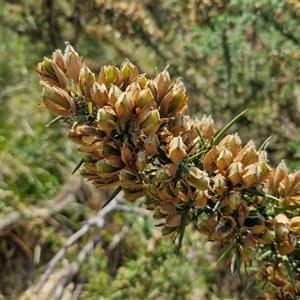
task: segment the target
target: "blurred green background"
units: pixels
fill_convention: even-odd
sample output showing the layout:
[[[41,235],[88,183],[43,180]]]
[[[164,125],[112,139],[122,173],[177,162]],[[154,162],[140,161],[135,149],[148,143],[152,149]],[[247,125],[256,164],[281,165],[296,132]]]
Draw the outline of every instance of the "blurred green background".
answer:
[[[291,170],[300,168],[300,139],[299,135],[300,115],[300,1],[203,0],[199,1],[82,1],[62,0],[10,1],[2,0],[0,4],[0,258],[0,299],[16,299],[32,286],[43,272],[45,266],[70,235],[80,228],[81,224],[97,211],[110,191],[95,191],[71,173],[80,158],[76,146],[67,139],[67,129],[57,124],[49,128],[44,127],[53,117],[49,112],[38,107],[42,90],[34,68],[45,56],[50,58],[55,49],[65,49],[65,40],[71,43],[92,71],[97,74],[103,64],[120,65],[126,57],[151,78],[167,66],[172,79],[181,77],[190,95],[190,114],[201,118],[204,114],[212,116],[219,129],[240,112],[247,108],[247,112],[230,131],[239,133],[244,143],[252,138],[258,148],[268,137],[272,136],[268,146],[270,164],[275,166],[284,158]],[[181,254],[176,259],[174,243],[167,238],[162,238],[152,219],[131,214],[119,213],[114,215],[105,231],[105,238],[82,265],[69,286],[70,295],[62,299],[253,299],[255,293],[262,293],[258,288],[243,293],[251,277],[246,274],[240,282],[231,276],[226,264],[215,265],[221,250],[204,241],[192,228],[188,228]],[[68,250],[65,264],[75,260],[78,252],[95,230],[95,228]],[[130,229],[110,255],[106,251],[115,234],[125,226]],[[65,193],[74,194],[74,199],[64,206]]]

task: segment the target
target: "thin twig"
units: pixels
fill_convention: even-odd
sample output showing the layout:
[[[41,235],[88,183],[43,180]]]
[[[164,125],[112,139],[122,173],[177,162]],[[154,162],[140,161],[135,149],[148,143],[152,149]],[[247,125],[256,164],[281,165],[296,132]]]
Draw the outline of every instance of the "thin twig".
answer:
[[[51,260],[48,264],[46,270],[42,275],[39,282],[35,288],[33,293],[37,294],[41,289],[53,271],[57,263],[65,256],[67,249],[71,246],[82,236],[87,233],[91,226],[96,226],[99,228],[103,228],[105,224],[105,219],[107,215],[113,212],[116,208],[118,203],[124,200],[119,197],[114,199],[104,208],[99,211],[96,216],[91,217],[82,227],[82,228],[69,237],[65,244],[59,251]]]

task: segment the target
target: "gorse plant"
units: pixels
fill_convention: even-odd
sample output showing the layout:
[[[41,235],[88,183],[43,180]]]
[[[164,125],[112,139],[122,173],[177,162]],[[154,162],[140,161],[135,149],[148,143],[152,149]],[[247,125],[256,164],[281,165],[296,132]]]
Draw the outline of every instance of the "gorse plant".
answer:
[[[255,281],[268,289],[264,299],[297,299],[300,295],[300,247],[299,243],[300,229],[300,171],[289,174],[283,160],[275,169],[269,166],[265,149],[267,141],[257,150],[252,140],[243,146],[238,134],[225,134],[230,127],[245,111],[232,120],[222,129],[217,132],[212,118],[204,116],[201,120],[191,118],[188,114],[189,97],[181,80],[171,81],[167,68],[152,79],[143,74],[129,61],[125,60],[121,67],[103,66],[97,79],[69,43],[64,54],[59,50],[54,51],[52,59],[45,58],[36,69],[41,78],[43,106],[58,116],[55,121],[62,120],[70,129],[68,138],[80,145],[79,151],[83,153],[83,158],[78,167],[82,176],[92,181],[95,187],[117,186],[116,190],[108,202],[122,189],[125,198],[132,201],[147,195],[145,204],[148,209],[153,211],[153,218],[161,220],[162,235],[171,235],[178,240],[177,253],[183,241],[185,226],[192,223],[198,231],[213,241],[218,241],[223,247],[229,245],[220,259],[229,258],[231,262],[232,272],[239,276],[242,267],[252,272]]]

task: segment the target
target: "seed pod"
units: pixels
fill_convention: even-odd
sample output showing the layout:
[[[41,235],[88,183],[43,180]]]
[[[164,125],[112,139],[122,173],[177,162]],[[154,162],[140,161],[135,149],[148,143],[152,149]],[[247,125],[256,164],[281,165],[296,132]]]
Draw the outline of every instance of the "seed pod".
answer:
[[[143,110],[149,109],[151,107],[155,108],[156,106],[154,99],[154,97],[149,87],[142,90],[138,90],[135,92],[134,93],[132,97],[132,100],[134,104],[134,109],[135,113],[139,113]]]
[[[205,207],[207,206],[208,199],[208,195],[207,190],[199,190],[197,189],[194,193],[193,198],[196,204],[197,205],[204,208]]]
[[[115,106],[115,104],[118,100],[122,93],[121,89],[117,86],[113,84],[112,84],[109,90],[108,99],[108,101],[110,105]]]
[[[154,82],[157,92],[157,96],[156,101],[158,105],[159,105],[167,93],[169,89],[170,83],[170,76],[167,70],[167,68],[165,68],[165,70],[157,75],[155,79],[154,78]]]
[[[124,196],[126,199],[132,201],[142,197],[146,195],[147,194],[147,190],[145,189],[135,189],[127,188],[123,188]]]
[[[187,104],[189,99],[185,92],[185,89],[183,83],[177,80],[172,88],[162,100],[160,110],[162,117],[171,117],[181,113],[183,114],[186,112],[187,108]]]
[[[170,125],[169,129],[175,138],[176,137],[187,132],[191,129],[191,125],[189,116],[185,115],[177,115]]]
[[[141,112],[138,117],[137,121],[138,127],[142,130],[145,135],[150,135],[148,134],[154,133],[158,130],[161,124],[161,121],[159,111],[156,109],[152,110],[150,110]]]
[[[217,170],[218,168],[216,162],[217,158],[219,154],[217,147],[214,147],[206,153],[203,160],[203,166],[206,171],[210,173],[211,173]]]
[[[276,236],[274,231],[272,230],[265,230],[259,237],[259,238],[258,242],[262,244],[273,244],[275,240]]]
[[[213,119],[212,120],[211,116],[207,117],[206,115],[203,115],[202,119],[200,120],[199,125],[200,131],[203,137],[208,140],[214,137],[216,131]]]
[[[64,58],[67,72],[67,76],[71,78],[76,84],[77,82],[78,84],[80,71],[83,66],[83,63],[81,59],[78,54],[71,45],[67,42],[66,44],[67,46],[65,50]]]
[[[97,171],[100,177],[103,178],[112,177],[112,175],[117,174],[118,171],[124,167],[124,164],[119,156],[112,155],[108,157],[100,160],[96,163],[96,165]]]
[[[174,215],[176,212],[176,206],[171,202],[161,202],[159,207],[162,214],[167,215]]]
[[[282,239],[278,245],[277,249],[279,253],[279,254],[283,255],[287,255],[292,253],[294,250],[297,243],[297,239],[294,235],[290,234],[286,237],[287,238]]]
[[[55,86],[50,85],[46,82],[41,81],[40,84],[44,87],[42,96],[44,105],[52,112],[58,115],[65,116],[71,116],[75,115],[76,108],[75,107],[75,103],[73,99],[67,92],[60,88]]]
[[[99,129],[104,131],[108,136],[112,130],[117,126],[117,122],[118,120],[115,112],[113,108],[109,106],[104,106],[104,107],[99,109],[98,111],[97,118],[97,124]]]
[[[147,156],[146,151],[142,150],[140,150],[135,157],[135,163],[134,163],[137,169],[141,172],[143,172],[147,164]]]
[[[226,170],[232,162],[233,161],[233,157],[231,152],[228,149],[224,148],[219,151],[218,159],[217,157],[216,163],[218,167],[218,169],[222,172]]]
[[[166,220],[165,226],[168,227],[179,227],[181,225],[182,221],[182,215],[180,214],[175,214],[177,215],[172,215],[167,217]]]
[[[174,137],[171,142],[170,144],[168,156],[175,165],[179,164],[186,156],[185,146],[182,140],[182,137],[180,136],[178,137]]]
[[[159,144],[159,140],[156,134],[152,133],[154,134],[149,134],[145,140],[143,146],[148,156],[150,157],[156,154],[158,150]]]
[[[45,57],[43,62],[38,64],[38,67],[35,69],[37,73],[41,76],[43,80],[47,82],[51,85],[54,85],[59,87],[63,89],[66,89],[67,83],[67,78],[64,72],[60,69],[56,63],[51,60]]]
[[[221,196],[225,195],[224,194],[228,189],[228,183],[224,176],[218,174],[214,177],[213,182],[214,180],[214,186],[213,186],[215,191]]]
[[[121,71],[117,68],[113,66],[102,66],[100,70],[98,81],[100,84],[103,83],[109,91],[112,85],[120,86],[123,80],[123,75]]]
[[[126,166],[118,172],[118,176],[120,181],[120,185],[125,188],[137,189],[141,189],[143,188],[143,184],[138,176],[138,175],[135,169],[131,167],[127,166]]]
[[[200,225],[197,228],[198,231],[202,234],[207,236],[211,236],[212,233],[215,232],[215,229],[218,224],[218,221],[214,219],[209,219],[202,221]]]
[[[283,214],[278,214],[274,219],[274,221],[273,226],[277,237],[278,237],[281,239],[286,238],[288,235],[290,231],[289,228],[289,219]]]
[[[228,135],[226,136],[219,142],[218,147],[221,148],[225,147],[226,148],[233,154],[233,157],[237,156],[237,154],[241,151],[242,147],[242,142],[240,138],[237,133],[233,135]]]
[[[240,192],[230,191],[227,195],[226,199],[228,204],[232,210],[233,210],[237,209],[240,204],[242,200],[241,194]]]
[[[189,168],[189,172],[186,176],[188,184],[198,189],[203,191],[207,189],[209,182],[209,178],[207,173],[196,167],[191,167]]]
[[[258,161],[258,154],[256,150],[255,151],[255,146],[253,140],[250,140],[236,156],[234,161],[238,161],[242,163],[243,165],[243,167],[245,167]]]
[[[169,168],[162,167],[157,170],[155,174],[154,181],[156,183],[166,182],[172,180],[174,178],[174,174],[169,170],[167,169]]]
[[[293,217],[290,221],[289,226],[290,231],[298,235],[300,235],[300,216],[295,216],[297,217]]]
[[[136,66],[133,64],[127,59],[125,59],[121,66],[121,71],[123,75],[123,79],[125,82],[127,86],[129,84],[138,76],[139,72]]]
[[[82,93],[84,95],[87,100],[91,100],[91,89],[95,82],[95,77],[94,73],[88,68],[89,67],[83,66],[80,71],[79,78],[79,86]]]
[[[265,220],[262,216],[258,215],[259,216],[249,216],[244,219],[243,225],[253,234],[258,234],[262,233],[267,229],[268,229],[265,224]]]
[[[134,163],[133,162],[134,155],[130,146],[130,145],[124,142],[121,148],[121,158],[123,162],[124,162],[126,166],[130,166]]]
[[[66,73],[67,69],[66,71],[66,63],[63,55],[61,49],[60,51],[59,49],[54,52],[53,51],[52,58],[54,63],[61,69],[63,73]]]
[[[119,97],[116,103],[115,104],[115,110],[118,117],[120,121],[125,121],[129,120],[132,115],[133,103],[130,98],[128,92],[123,92]]]
[[[105,85],[103,84],[99,84],[98,82],[94,82],[94,84],[92,85],[90,93],[91,93],[91,99],[94,104],[99,108],[102,108],[107,104],[109,96],[108,97],[108,92]]]
[[[227,170],[227,177],[229,181],[230,181],[233,186],[235,186],[240,182],[241,182],[243,170],[242,163],[238,162],[233,162],[229,167]]]

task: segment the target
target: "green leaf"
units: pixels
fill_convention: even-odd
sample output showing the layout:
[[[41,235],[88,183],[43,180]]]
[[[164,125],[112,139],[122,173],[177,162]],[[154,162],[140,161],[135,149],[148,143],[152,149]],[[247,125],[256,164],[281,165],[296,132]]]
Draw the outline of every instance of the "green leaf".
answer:
[[[120,187],[119,185],[117,188],[113,193],[107,200],[102,207],[103,208],[109,204],[118,194],[122,189],[121,185]]]
[[[182,243],[187,222],[190,209],[190,206],[187,206],[185,210],[183,215],[183,219],[181,225],[180,224],[179,235],[178,242],[176,250],[176,254],[178,257]]]
[[[246,113],[247,109],[243,111],[234,118],[226,125],[222,128],[220,132],[217,134],[213,140],[212,146],[214,146],[218,144],[225,134],[234,123],[242,116]]]
[[[284,263],[290,279],[292,283],[295,290],[297,290],[297,289],[294,276],[292,270],[288,257],[285,254],[282,258]]]

